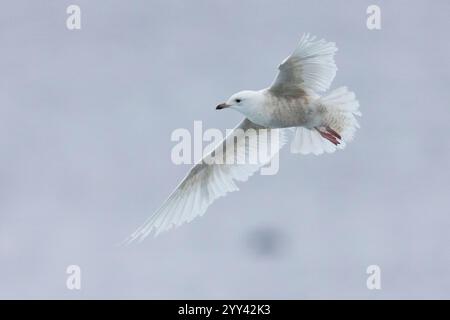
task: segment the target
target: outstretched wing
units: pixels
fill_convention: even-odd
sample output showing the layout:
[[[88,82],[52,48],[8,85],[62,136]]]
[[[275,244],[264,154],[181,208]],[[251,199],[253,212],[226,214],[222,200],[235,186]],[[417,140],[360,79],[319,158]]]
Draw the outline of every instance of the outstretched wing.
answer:
[[[153,231],[156,235],[174,226],[178,226],[185,222],[189,222],[196,217],[204,214],[207,209],[214,201],[230,192],[239,190],[235,181],[245,181],[260,168],[269,163],[273,157],[286,142],[288,133],[287,129],[266,129],[253,123],[245,118],[215,149],[196,164],[163,204],[153,215],[126,240],[127,243],[137,240],[141,241]],[[258,161],[249,161],[250,152],[258,152]],[[269,145],[268,152],[260,152],[259,148],[264,145]],[[251,143],[252,139],[256,139],[258,143]],[[217,159],[223,159],[218,163]]]
[[[328,90],[336,74],[337,69],[334,59],[334,55],[337,50],[335,43],[323,40],[315,40],[315,37],[311,37],[307,34],[302,36],[299,44],[295,51],[279,65],[279,71],[273,83],[269,89],[272,94],[279,96],[301,96],[305,94],[305,91],[311,90],[315,92],[322,92]]]

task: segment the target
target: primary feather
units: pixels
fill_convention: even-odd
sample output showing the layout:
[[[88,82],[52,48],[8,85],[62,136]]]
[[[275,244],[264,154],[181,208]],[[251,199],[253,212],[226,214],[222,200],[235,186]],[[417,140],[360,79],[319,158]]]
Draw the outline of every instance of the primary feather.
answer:
[[[163,204],[152,216],[126,240],[127,243],[137,240],[142,240],[154,231],[155,236],[174,227],[190,221],[196,217],[203,215],[209,206],[217,199],[224,196],[228,193],[239,190],[235,181],[245,181],[263,166],[269,163],[286,141],[286,131],[281,129],[270,129],[275,136],[280,135],[279,143],[273,144],[277,148],[266,153],[259,153],[259,158],[255,164],[245,163],[245,158],[256,150],[250,150],[254,145],[247,142],[253,138],[257,139],[259,145],[264,144],[270,144],[271,133],[263,130],[264,128],[253,123],[245,118],[215,149],[196,164]],[[221,164],[212,163],[210,157],[223,153],[223,160]],[[235,146],[230,148],[231,144]]]

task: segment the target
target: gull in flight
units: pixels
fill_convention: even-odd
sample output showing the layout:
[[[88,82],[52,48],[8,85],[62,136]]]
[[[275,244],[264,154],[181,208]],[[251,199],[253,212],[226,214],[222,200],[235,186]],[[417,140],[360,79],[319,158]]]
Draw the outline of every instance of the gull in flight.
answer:
[[[330,153],[345,147],[346,143],[352,139],[356,130],[359,126],[355,116],[360,116],[359,105],[354,94],[344,86],[326,93],[336,74],[334,55],[337,50],[335,43],[327,42],[305,34],[301,39],[295,51],[279,65],[277,75],[270,87],[256,91],[245,90],[232,95],[226,102],[218,105],[216,110],[233,109],[246,116],[221,143],[210,153],[204,156],[190,171],[159,209],[154,213],[125,242],[141,241],[151,233],[158,234],[204,214],[209,206],[218,198],[238,189],[235,181],[245,181],[254,173],[269,163],[291,135],[292,139],[290,148],[292,153],[315,154]],[[280,141],[274,149],[253,164],[217,163],[210,161],[214,154],[222,152],[230,142],[235,147],[225,151],[225,158],[230,156],[240,158],[248,156],[251,148],[246,142],[246,138],[253,136],[268,143],[267,135],[260,134],[262,128],[266,131],[277,131]]]

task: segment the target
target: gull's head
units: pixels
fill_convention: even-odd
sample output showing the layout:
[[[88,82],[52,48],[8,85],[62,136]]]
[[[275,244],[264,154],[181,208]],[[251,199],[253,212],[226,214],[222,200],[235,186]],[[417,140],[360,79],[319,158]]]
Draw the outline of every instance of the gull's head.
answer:
[[[227,101],[227,102],[219,104],[216,108],[217,111],[222,109],[229,108],[234,109],[246,115],[253,113],[256,108],[261,105],[262,99],[262,94],[260,91],[256,91],[244,90],[246,91],[241,91],[232,95]]]

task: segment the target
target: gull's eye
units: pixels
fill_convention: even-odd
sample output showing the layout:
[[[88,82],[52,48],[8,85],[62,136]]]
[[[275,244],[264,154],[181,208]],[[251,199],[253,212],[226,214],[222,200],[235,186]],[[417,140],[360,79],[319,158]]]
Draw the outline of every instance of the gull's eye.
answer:
[[[235,99],[236,104],[237,103],[240,103],[241,101],[241,99]]]

